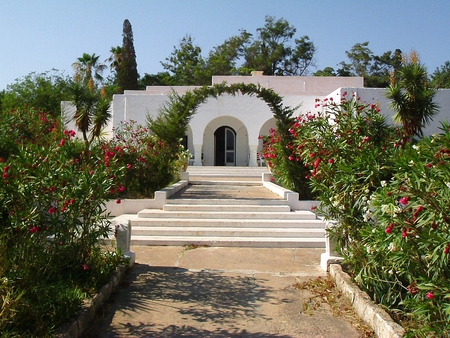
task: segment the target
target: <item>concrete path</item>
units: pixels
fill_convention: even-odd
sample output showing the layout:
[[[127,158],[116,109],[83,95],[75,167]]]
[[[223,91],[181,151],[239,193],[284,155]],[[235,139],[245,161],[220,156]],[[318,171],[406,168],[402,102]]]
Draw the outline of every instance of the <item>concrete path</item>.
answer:
[[[206,248],[158,247],[133,247],[137,255],[137,263],[127,274],[122,286],[110,302],[101,319],[84,337],[228,337],[276,337],[281,338],[296,337],[359,338],[357,330],[341,318],[333,317],[327,306],[317,309],[312,313],[303,311],[302,306],[313,296],[306,291],[293,288],[295,283],[327,274],[318,266],[321,249]]]
[[[295,289],[294,284],[314,278],[327,275],[319,265],[322,249],[298,248],[294,249],[278,248],[187,247],[159,246],[136,246],[131,248],[136,254],[136,263],[127,273],[121,287],[106,307],[103,315],[85,336],[98,338],[117,337],[274,337],[283,338],[294,337],[359,338],[357,330],[341,318],[334,317],[326,304],[312,312],[303,310],[303,304],[315,297],[307,291]],[[259,181],[264,168],[232,168],[226,171],[221,168],[191,167],[190,177],[197,180],[217,182],[223,180]],[[208,198],[274,198],[273,194],[259,186],[248,187],[238,186],[226,189],[216,188],[201,192],[194,187],[182,192],[184,198],[208,195]]]

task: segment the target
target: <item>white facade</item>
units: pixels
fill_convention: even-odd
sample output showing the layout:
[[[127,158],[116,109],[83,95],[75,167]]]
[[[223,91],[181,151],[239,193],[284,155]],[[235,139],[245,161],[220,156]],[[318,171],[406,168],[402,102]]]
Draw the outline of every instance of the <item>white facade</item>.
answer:
[[[263,146],[259,136],[268,134],[271,128],[276,128],[275,118],[265,102],[253,96],[241,95],[221,95],[217,99],[212,97],[199,107],[189,124],[186,143],[193,157],[191,164],[198,166],[232,165],[237,166],[258,166],[258,154]],[[363,77],[294,77],[264,76],[257,72],[252,76],[213,76],[213,84],[254,83],[273,90],[282,97],[285,106],[298,107],[297,114],[318,111],[316,99],[332,98],[338,103],[344,92],[354,94],[363,101],[379,105],[388,122],[392,122],[393,111],[389,107],[389,101],[385,96],[385,89],[363,88]],[[181,95],[197,87],[183,87],[149,86],[146,90],[136,91],[127,91],[123,94],[114,95],[112,108],[113,114],[112,124],[105,129],[108,134],[124,121],[135,121],[144,126],[147,122],[147,115],[156,116],[163,104],[167,103],[170,93],[174,90]],[[424,135],[438,134],[441,121],[450,121],[450,90],[438,90],[435,97],[440,112],[424,130]],[[69,118],[73,115],[73,109],[63,104],[63,110]]]
[[[271,128],[276,128],[275,118],[266,103],[258,98],[246,95],[221,95],[217,99],[212,97],[199,107],[189,124],[187,135],[187,141],[188,149],[194,157],[193,165],[202,166],[228,165],[239,166],[258,166],[257,155],[263,146],[259,136],[268,134]],[[213,84],[225,83],[229,84],[242,83],[254,83],[273,90],[282,97],[285,106],[295,107],[299,106],[298,113],[313,111],[316,98],[321,98],[341,87],[363,87],[363,78],[359,77],[287,77],[255,75],[253,76],[213,76]],[[174,90],[180,94],[198,87],[164,87],[152,86],[143,91],[127,91],[120,95],[114,95],[113,106],[113,127],[117,128],[121,122],[133,120],[144,125],[147,121],[147,115],[156,116],[160,108],[168,99],[168,95]]]

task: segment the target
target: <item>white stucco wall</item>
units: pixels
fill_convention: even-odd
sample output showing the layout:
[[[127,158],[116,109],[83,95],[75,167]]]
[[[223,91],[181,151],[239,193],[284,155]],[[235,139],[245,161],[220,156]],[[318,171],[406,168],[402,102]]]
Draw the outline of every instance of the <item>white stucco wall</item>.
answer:
[[[272,113],[265,102],[253,96],[241,95],[223,95],[216,98],[209,98],[204,104],[200,105],[196,113],[191,120],[187,132],[189,149],[195,157],[195,165],[214,165],[214,134],[217,129],[223,126],[228,126],[236,132],[236,166],[257,166],[257,154],[261,149],[262,143],[258,136],[268,134],[270,129],[276,127],[276,123]],[[346,92],[350,94],[354,92],[363,101],[370,103],[379,103],[382,112],[391,124],[394,113],[389,107],[389,101],[385,96],[385,89],[363,88],[363,77],[287,77],[254,75],[256,76],[213,76],[213,84],[222,83],[232,84],[237,83],[255,83],[265,87],[271,88],[282,97],[285,106],[297,108],[294,115],[317,111],[316,99],[332,98],[339,103],[342,93]],[[106,130],[111,135],[113,129],[118,127],[122,121],[128,121],[133,120],[142,125],[147,124],[147,115],[155,117],[163,105],[169,103],[168,97],[174,90],[181,95],[198,87],[177,87],[155,86],[142,91],[127,91],[120,95],[114,95],[112,104],[113,120]],[[437,90],[435,101],[440,109],[438,114],[430,125],[424,129],[424,134],[429,135],[439,132],[440,121],[450,121],[450,90]],[[68,117],[73,116],[74,108],[69,104],[63,102],[62,107]],[[68,129],[76,129],[73,121],[68,124]]]
[[[399,124],[394,124],[393,117],[395,113],[390,107],[389,99],[386,98],[386,89],[382,88],[340,88],[331,93],[327,97],[339,98],[339,101],[342,94],[346,91],[350,96],[353,93],[360,98],[362,102],[366,102],[370,104],[379,104],[381,110],[380,113],[386,116],[388,124],[402,126]],[[423,129],[424,136],[429,136],[441,132],[440,128],[443,121],[450,122],[450,89],[439,89],[436,93],[434,100],[438,107],[439,111],[430,124]]]

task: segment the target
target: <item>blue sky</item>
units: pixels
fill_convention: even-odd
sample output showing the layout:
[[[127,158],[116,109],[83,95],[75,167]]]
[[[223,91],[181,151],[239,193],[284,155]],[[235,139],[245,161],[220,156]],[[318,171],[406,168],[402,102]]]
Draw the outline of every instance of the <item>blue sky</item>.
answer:
[[[139,74],[154,74],[164,69],[160,62],[165,60],[186,34],[190,34],[201,48],[204,56],[215,46],[244,29],[255,34],[258,27],[263,27],[266,15],[284,18],[297,29],[296,38],[307,34],[317,48],[316,58],[317,70],[330,66],[336,69],[341,61],[348,61],[345,52],[357,43],[369,41],[369,47],[376,56],[399,47],[403,52],[417,51],[430,73],[450,59],[450,1],[446,0],[340,0],[140,0],[0,0],[0,90],[33,71],[39,73],[53,68],[71,75],[73,62],[84,53],[100,55],[101,60],[108,59],[111,46],[121,45],[123,21],[127,18],[132,24]]]

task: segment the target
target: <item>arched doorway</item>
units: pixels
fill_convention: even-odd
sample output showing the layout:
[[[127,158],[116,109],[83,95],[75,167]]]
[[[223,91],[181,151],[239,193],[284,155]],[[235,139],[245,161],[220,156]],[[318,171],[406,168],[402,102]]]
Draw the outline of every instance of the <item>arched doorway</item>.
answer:
[[[226,126],[222,126],[217,129],[214,134],[214,160],[215,166],[236,166],[236,133],[232,127]]]

